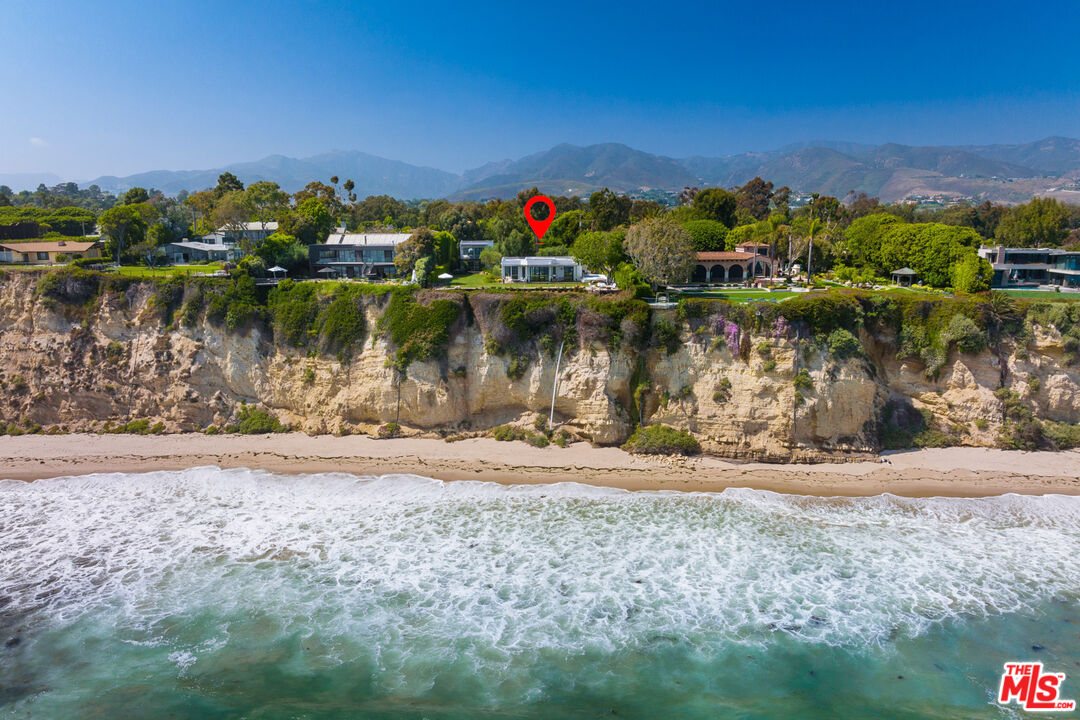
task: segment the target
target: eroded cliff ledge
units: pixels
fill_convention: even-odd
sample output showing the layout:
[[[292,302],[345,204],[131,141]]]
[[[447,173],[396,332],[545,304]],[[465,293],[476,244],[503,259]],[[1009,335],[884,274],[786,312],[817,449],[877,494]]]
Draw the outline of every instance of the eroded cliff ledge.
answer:
[[[319,283],[287,283],[269,292],[229,281],[134,281],[76,272],[50,274],[10,273],[0,279],[0,421],[57,431],[96,430],[137,419],[161,422],[166,432],[200,431],[233,423],[242,404],[260,407],[307,433],[369,432],[393,420],[408,429],[443,434],[476,432],[549,414],[557,366],[554,422],[594,444],[621,444],[638,423],[661,423],[689,431],[713,454],[781,460],[834,457],[911,444],[1068,446],[1080,419],[1080,366],[1075,364],[1080,307],[1058,302],[1016,307],[1011,301],[844,295],[837,292],[779,303],[690,302],[673,311],[655,312],[628,296],[605,300],[570,294],[414,291]]]

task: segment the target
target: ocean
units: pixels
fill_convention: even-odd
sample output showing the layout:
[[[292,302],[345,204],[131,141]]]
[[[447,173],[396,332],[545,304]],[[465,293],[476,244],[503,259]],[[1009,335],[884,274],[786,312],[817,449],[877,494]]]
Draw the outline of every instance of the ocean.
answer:
[[[417,476],[287,475],[203,467],[176,472],[90,475],[34,482],[0,481],[0,718],[366,718],[973,718],[1025,716],[994,701],[1005,661],[1041,661],[1048,671],[1065,672],[1062,696],[1080,699],[1080,497],[1008,495],[985,499],[817,498],[739,489],[719,493],[629,492],[570,483],[512,486],[481,482],[446,483]]]

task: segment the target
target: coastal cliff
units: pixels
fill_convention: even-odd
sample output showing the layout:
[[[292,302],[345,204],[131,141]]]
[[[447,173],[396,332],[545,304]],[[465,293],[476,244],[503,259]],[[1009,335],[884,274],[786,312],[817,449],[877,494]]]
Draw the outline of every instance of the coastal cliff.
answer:
[[[691,433],[708,453],[775,460],[818,459],[912,445],[1067,446],[1080,420],[1080,368],[1073,359],[1076,312],[1064,302],[995,310],[943,300],[893,307],[873,299],[852,297],[743,305],[699,301],[658,313],[627,297],[604,301],[575,294],[448,292],[375,289],[319,283],[284,283],[267,297],[231,284],[123,280],[87,273],[51,274],[9,273],[0,280],[0,417],[8,426],[56,431],[109,431],[138,419],[163,432],[212,431],[234,424],[242,407],[255,407],[309,434],[368,432],[395,421],[408,432],[466,436],[507,424],[525,425],[550,412],[554,392],[554,423],[573,435],[600,445],[622,444],[638,424],[662,423]]]

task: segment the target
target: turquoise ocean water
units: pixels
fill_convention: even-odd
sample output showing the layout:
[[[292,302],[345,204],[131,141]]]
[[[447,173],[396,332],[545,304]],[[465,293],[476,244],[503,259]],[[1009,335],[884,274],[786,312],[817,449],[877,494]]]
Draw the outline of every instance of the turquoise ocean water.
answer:
[[[414,476],[274,475],[259,471],[197,468],[185,471],[0,483],[0,718],[866,718],[954,718],[1021,717],[993,701],[1003,662],[1034,659],[1067,676],[1062,694],[1080,700],[1080,498],[1006,496],[983,499],[820,499],[738,489],[716,494],[632,493],[566,483],[543,486],[448,483]]]

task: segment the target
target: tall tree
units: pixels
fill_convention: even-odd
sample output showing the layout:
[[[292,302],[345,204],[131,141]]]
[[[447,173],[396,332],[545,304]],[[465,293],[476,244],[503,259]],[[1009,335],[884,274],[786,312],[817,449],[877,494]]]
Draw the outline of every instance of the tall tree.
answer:
[[[235,175],[230,172],[223,172],[219,177],[216,186],[213,191],[216,196],[220,198],[226,194],[231,192],[244,190],[244,185]]]
[[[705,218],[717,221],[729,228],[734,227],[736,214],[737,201],[733,194],[721,188],[708,188],[697,193],[693,198],[692,207],[701,211]]]
[[[406,241],[400,244],[394,259],[394,264],[399,276],[406,276],[411,274],[419,259],[433,257],[436,247],[436,236],[428,227],[421,227],[416,230]]]
[[[132,205],[140,203],[146,203],[149,199],[149,195],[147,189],[140,187],[133,187],[126,191],[121,201],[122,204],[127,205]]]
[[[247,253],[254,249],[252,244],[247,238],[245,232],[252,215],[252,210],[248,203],[248,199],[245,191],[235,190],[224,195],[215,203],[213,218],[216,225],[228,235],[240,240],[241,246]]]
[[[667,218],[651,218],[631,227],[626,234],[626,250],[634,264],[643,275],[653,284],[669,284],[686,281],[692,273],[696,260],[692,237],[681,225]]]
[[[595,192],[590,195],[588,204],[589,212],[593,219],[593,229],[605,231],[628,223],[633,200],[622,195],[617,194],[604,187],[603,190]]]
[[[773,183],[765,181],[761,178],[756,176],[741,187],[737,189],[735,194],[737,206],[736,211],[743,211],[755,220],[763,220],[768,216],[770,209],[770,202],[773,196]]]
[[[262,181],[251,184],[244,192],[246,204],[264,232],[266,228],[266,224],[283,211],[288,208],[289,198],[288,194],[281,190],[277,183],[268,181]]]
[[[1035,197],[1028,203],[1014,207],[1002,218],[996,228],[996,237],[1005,244],[1014,247],[1058,247],[1069,233],[1067,208],[1064,204],[1052,198],[1041,198]]]
[[[577,238],[573,245],[572,254],[575,260],[587,267],[591,271],[604,273],[610,280],[616,269],[626,258],[626,253],[624,247],[626,233],[622,231],[612,231],[606,232],[592,231],[584,233]]]

